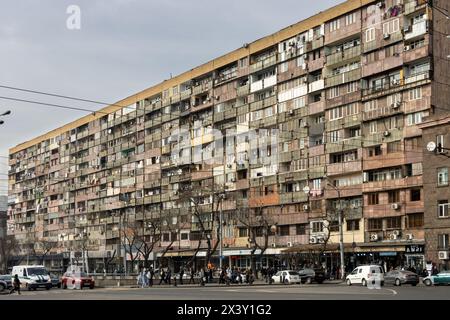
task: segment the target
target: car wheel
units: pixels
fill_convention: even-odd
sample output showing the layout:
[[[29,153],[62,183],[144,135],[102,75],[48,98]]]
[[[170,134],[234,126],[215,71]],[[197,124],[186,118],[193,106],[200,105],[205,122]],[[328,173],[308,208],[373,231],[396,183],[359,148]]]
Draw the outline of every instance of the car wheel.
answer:
[[[347,285],[350,286],[352,285],[351,280],[349,279],[347,279],[346,282]]]
[[[362,286],[367,286],[367,281],[364,279],[362,279],[362,283],[361,281]]]
[[[25,286],[28,291],[31,291],[32,290],[31,285],[30,287],[27,283]]]
[[[306,280],[306,284],[311,284],[312,280],[311,277],[308,277]]]
[[[401,286],[401,282],[400,279],[396,279],[395,282],[395,286]]]
[[[285,279],[284,282],[284,284],[287,284],[285,285],[289,284],[289,280],[287,279]]]
[[[67,283],[65,283],[62,285],[63,289],[67,289]]]
[[[61,288],[61,284],[60,282],[57,286],[57,288]]]
[[[410,285],[414,286],[417,286],[417,283],[413,283]]]
[[[34,286],[33,291],[36,291],[37,289],[37,287],[35,287]]]
[[[323,280],[318,280],[317,282],[318,284],[322,284],[323,282]]]
[[[431,286],[432,284],[431,280],[430,279],[426,279],[424,282],[425,285],[427,286]]]
[[[51,288],[51,286],[47,286],[46,289],[46,290],[50,290]]]
[[[94,290],[94,286],[92,285],[88,288],[92,290],[93,288]]]
[[[0,292],[3,292],[6,288],[4,284],[0,284]]]

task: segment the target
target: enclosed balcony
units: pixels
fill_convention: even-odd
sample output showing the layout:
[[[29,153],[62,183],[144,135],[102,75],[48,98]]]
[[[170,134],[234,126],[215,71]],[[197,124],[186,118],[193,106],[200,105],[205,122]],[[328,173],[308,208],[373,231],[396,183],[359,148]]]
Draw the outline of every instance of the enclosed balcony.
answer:
[[[336,75],[330,75],[330,76],[326,78],[325,83],[326,87],[330,87],[350,82],[358,80],[361,78],[361,68],[356,68],[356,69],[346,72],[341,73]]]
[[[429,21],[424,19],[425,20],[420,21],[408,26],[405,26],[404,30],[405,34],[404,36],[405,40],[408,40],[416,38],[421,36],[427,33],[428,31]]]

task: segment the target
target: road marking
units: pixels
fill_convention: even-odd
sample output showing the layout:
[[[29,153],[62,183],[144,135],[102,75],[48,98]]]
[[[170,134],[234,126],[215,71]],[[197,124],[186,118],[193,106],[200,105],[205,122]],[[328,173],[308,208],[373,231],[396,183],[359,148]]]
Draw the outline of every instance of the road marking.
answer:
[[[390,291],[394,294],[392,295],[397,295],[397,294],[396,290],[390,289],[385,289]]]

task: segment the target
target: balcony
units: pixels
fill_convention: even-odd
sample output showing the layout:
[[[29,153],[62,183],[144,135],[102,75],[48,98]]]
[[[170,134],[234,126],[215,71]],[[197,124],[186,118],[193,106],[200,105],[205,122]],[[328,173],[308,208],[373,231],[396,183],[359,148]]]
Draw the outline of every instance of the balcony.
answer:
[[[403,107],[402,103],[398,103],[400,104],[394,104],[391,106],[386,106],[379,108],[375,110],[365,111],[363,111],[363,121],[366,121],[389,116],[400,113],[402,113],[404,108]]]
[[[337,175],[341,175],[345,173],[356,172],[358,172],[362,170],[362,168],[361,161],[355,161],[357,160],[353,161],[338,163],[328,164],[327,167],[327,174],[328,176]]]
[[[324,89],[325,83],[324,79],[320,79],[309,83],[309,90],[308,92],[310,93]]]
[[[430,45],[429,36],[426,36],[424,45],[420,47],[412,49],[410,49],[410,46],[405,46],[405,50],[403,54],[403,61],[404,63],[408,63],[413,61],[427,57],[431,54],[431,49],[432,49]]]
[[[424,80],[430,79],[430,72],[428,69],[428,71],[417,74],[411,75],[405,78],[404,83],[407,84],[413,83]]]
[[[377,156],[370,157],[366,157],[363,162],[363,170],[371,170],[384,168],[389,167],[395,167],[403,165],[406,163],[405,156],[400,152],[393,152],[395,153],[384,154]]]
[[[325,100],[321,100],[321,101],[310,103],[308,106],[310,115],[324,112],[325,106]]]
[[[237,96],[244,96],[249,94],[250,92],[249,90],[250,88],[248,84],[245,85],[237,88]]]
[[[310,42],[310,47],[308,51],[313,50],[315,50],[324,46],[324,38],[325,37],[321,36],[315,39]]]
[[[270,77],[251,83],[250,87],[250,91],[251,93],[270,87],[276,85],[277,79],[276,75]]]
[[[334,153],[357,149],[362,147],[362,138],[360,137],[356,137],[352,138],[344,139],[338,142],[332,143],[334,142],[330,142],[326,144],[326,152],[329,153]]]
[[[359,59],[361,52],[361,46],[359,45],[354,47],[326,56],[326,62],[328,67],[333,66],[339,64],[344,64],[355,58]]]
[[[341,119],[334,120],[332,121],[328,121],[327,131],[328,130],[338,130],[343,128],[352,127],[356,126],[361,124],[361,115],[359,114],[354,114],[356,115],[347,116]]]
[[[321,56],[323,57],[317,58],[319,59],[312,60],[307,63],[307,68],[308,72],[312,72],[323,68],[325,63],[325,57]]]
[[[420,36],[426,34],[428,31],[428,20],[423,20],[423,21],[416,23],[409,27],[408,31],[407,32],[406,31],[404,36],[405,40],[409,40]]]
[[[403,65],[403,61],[402,56],[400,53],[398,56],[394,56],[385,58],[368,64],[364,64],[362,68],[362,77],[367,77],[371,75],[381,73],[391,69],[393,69]]]
[[[330,87],[350,82],[358,80],[361,78],[361,68],[358,68],[353,70],[339,74],[332,76],[328,77],[326,80],[326,87]]]
[[[405,188],[409,188],[417,186],[423,186],[423,181],[422,176],[411,176],[413,177],[408,177],[400,179],[382,181],[378,181],[370,182],[363,183],[363,192],[372,192],[383,191],[387,190]]]
[[[425,0],[414,0],[404,4],[404,15],[408,15],[412,13],[425,7],[426,3]]]
[[[277,63],[277,55],[275,54],[261,61],[259,61],[251,65],[250,66],[250,73],[253,73],[264,69],[274,65]]]

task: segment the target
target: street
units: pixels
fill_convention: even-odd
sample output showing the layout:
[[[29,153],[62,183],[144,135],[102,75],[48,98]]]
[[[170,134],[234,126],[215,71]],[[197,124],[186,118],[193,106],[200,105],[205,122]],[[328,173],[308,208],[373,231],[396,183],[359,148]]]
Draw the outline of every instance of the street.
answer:
[[[16,294],[11,295],[7,294],[0,295],[0,300],[368,300],[450,300],[450,286],[428,287],[421,285],[414,287],[406,285],[400,287],[390,286],[385,286],[380,289],[370,289],[359,286],[347,286],[343,284],[311,284],[309,285],[288,285],[236,286],[223,287],[214,286],[210,287],[188,286],[157,286],[150,288],[129,288],[125,287],[115,288],[97,288],[93,290],[65,290],[59,289],[31,291],[23,291],[21,296]]]

